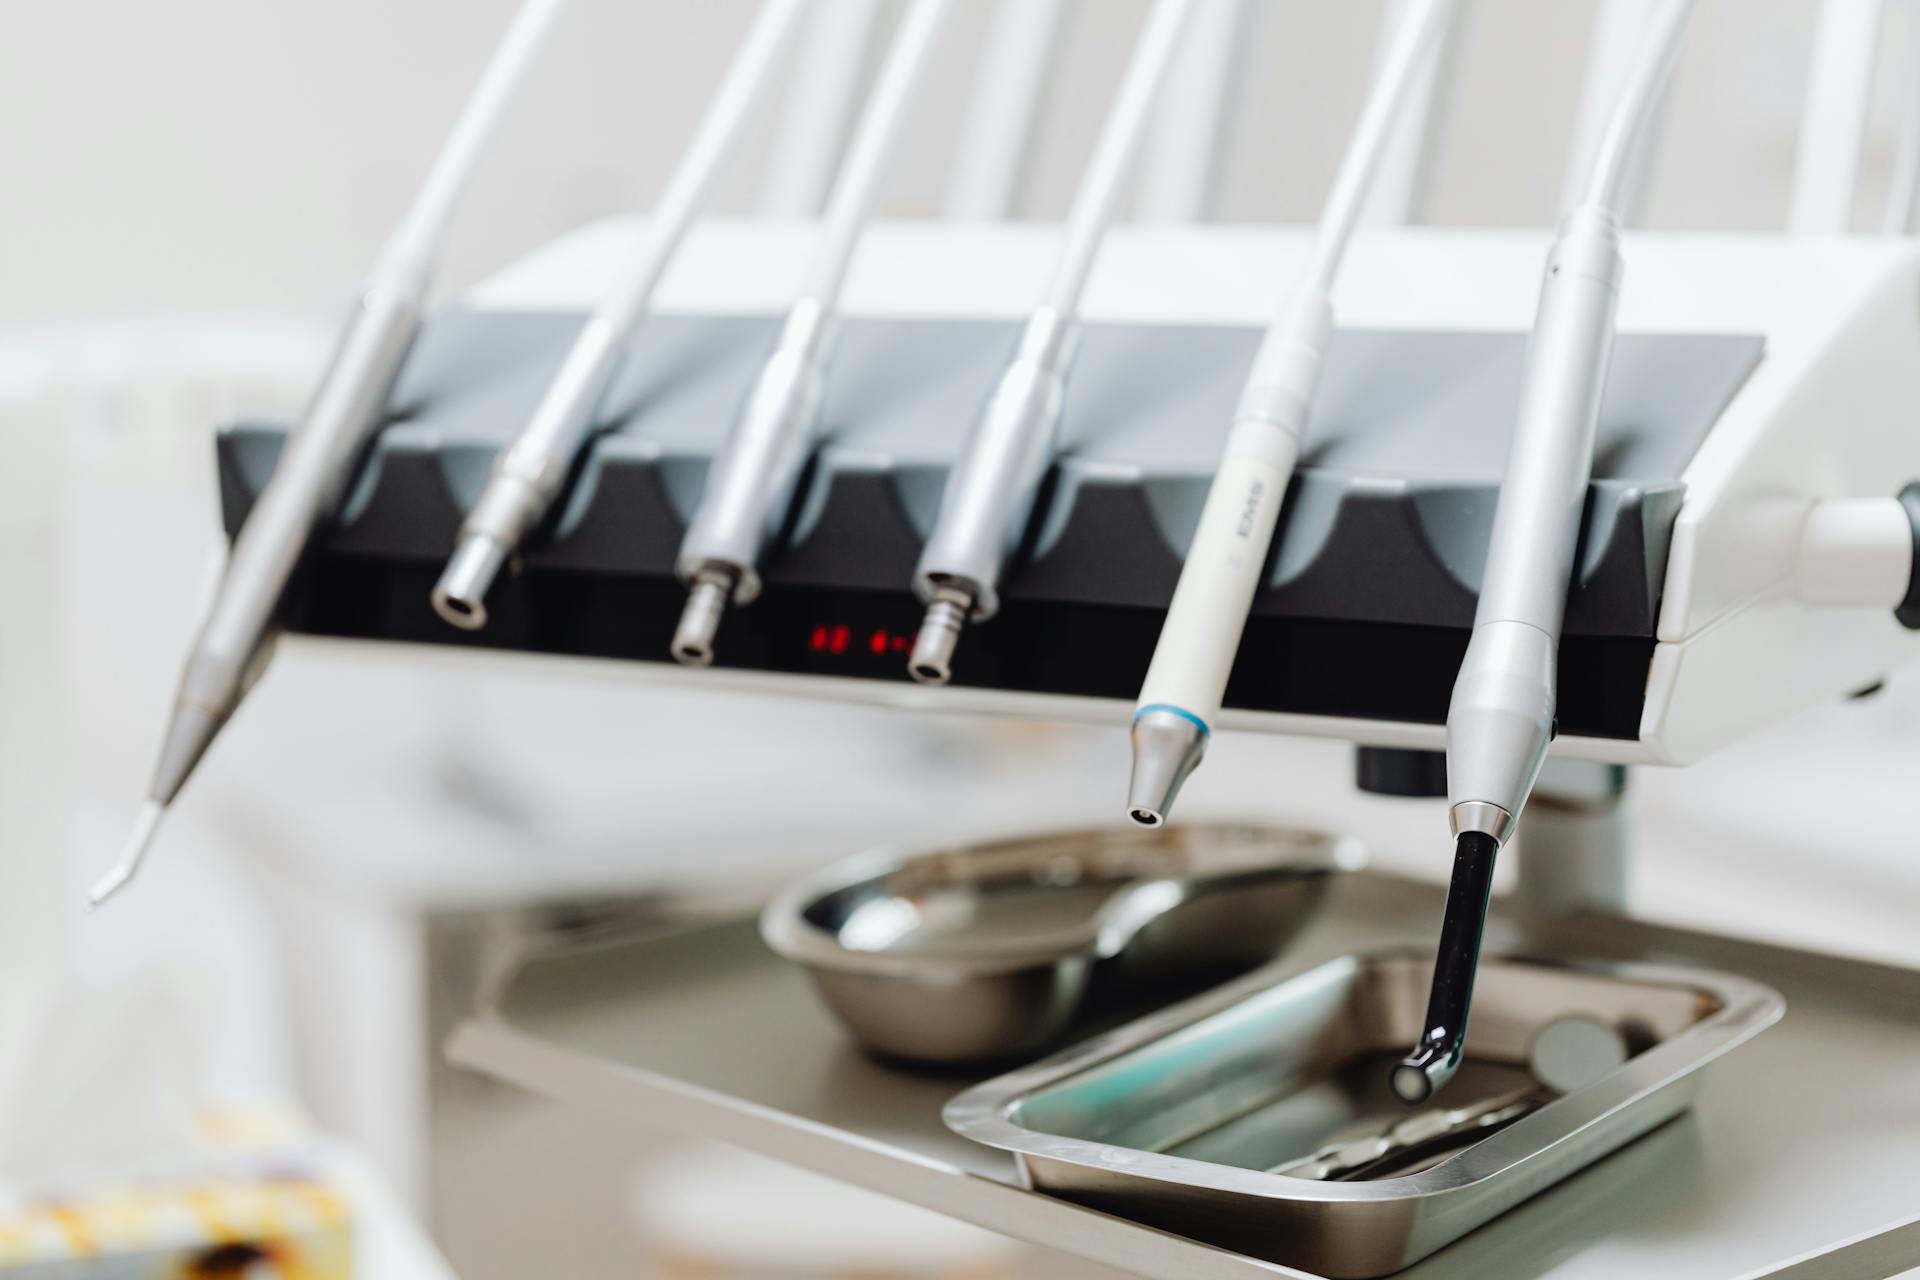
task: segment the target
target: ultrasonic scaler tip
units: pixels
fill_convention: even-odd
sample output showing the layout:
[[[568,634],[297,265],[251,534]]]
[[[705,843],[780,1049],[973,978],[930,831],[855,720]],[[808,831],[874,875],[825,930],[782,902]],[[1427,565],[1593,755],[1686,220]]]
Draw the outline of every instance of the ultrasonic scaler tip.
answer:
[[[120,858],[113,867],[92,886],[88,896],[89,906],[97,909],[129,882],[140,869],[167,808],[158,802],[149,800],[143,804]]]
[[[279,609],[293,573],[317,528],[336,507],[365,448],[385,419],[388,400],[421,323],[435,266],[457,200],[562,1],[524,0],[406,215],[389,236],[343,328],[325,373],[234,541],[223,573],[194,638],[142,813],[120,863],[92,889],[89,900],[97,907],[134,876],[163,814],[242,699],[270,655]]]
[[[1134,823],[1151,829],[1163,825],[1181,787],[1202,759],[1211,733],[1205,724],[1189,713],[1170,707],[1149,705],[1136,713],[1132,727],[1133,764],[1127,802],[1127,814]]]

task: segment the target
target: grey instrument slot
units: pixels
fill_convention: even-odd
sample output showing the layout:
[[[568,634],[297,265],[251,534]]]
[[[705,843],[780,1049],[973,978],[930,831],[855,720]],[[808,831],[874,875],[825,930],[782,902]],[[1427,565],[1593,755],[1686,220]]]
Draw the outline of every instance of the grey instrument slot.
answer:
[[[1353,331],[1334,337],[1308,443],[1255,614],[1451,627],[1469,624],[1527,339],[1519,333]],[[1169,596],[1259,332],[1244,327],[1089,324],[1066,402],[1063,452],[1036,522],[1030,553],[1010,569],[1006,598],[1160,608]],[[1001,322],[850,318],[825,397],[822,444],[790,525],[765,562],[768,587],[904,590],[952,456],[1013,341],[1017,326]],[[603,405],[610,427],[595,443],[549,535],[528,551],[528,569],[665,576],[709,461],[776,332],[768,317],[657,315],[642,326]],[[495,453],[524,423],[581,320],[559,314],[451,312],[429,323],[393,397],[397,420],[381,435],[325,551],[400,561],[443,560]],[[1762,355],[1761,339],[1742,335],[1625,335],[1619,341],[1602,418],[1581,570],[1569,601],[1568,634],[1649,637],[1655,624],[1667,542],[1687,460]],[[222,435],[223,496],[229,528],[236,527],[270,471],[283,432],[277,426],[241,425]]]

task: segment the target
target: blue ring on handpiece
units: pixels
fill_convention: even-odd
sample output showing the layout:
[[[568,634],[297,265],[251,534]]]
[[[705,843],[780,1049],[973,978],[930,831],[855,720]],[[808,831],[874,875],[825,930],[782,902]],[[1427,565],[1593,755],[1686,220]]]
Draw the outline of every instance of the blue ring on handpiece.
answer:
[[[1205,735],[1210,737],[1211,730],[1205,721],[1196,715],[1182,708],[1168,704],[1149,704],[1138,708],[1134,719],[1135,723],[1143,715],[1153,711],[1164,711],[1175,715],[1193,724]]]

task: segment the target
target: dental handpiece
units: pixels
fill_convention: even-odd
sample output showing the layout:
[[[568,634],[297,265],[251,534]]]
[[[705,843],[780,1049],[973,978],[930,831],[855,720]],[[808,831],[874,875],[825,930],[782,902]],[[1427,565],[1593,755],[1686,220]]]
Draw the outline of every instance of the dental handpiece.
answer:
[[[950,8],[950,0],[916,0],[902,19],[829,196],[809,284],[787,316],[774,351],[757,376],[744,407],[716,458],[677,557],[677,572],[690,592],[671,644],[672,655],[682,663],[701,667],[712,662],[719,625],[729,602],[748,603],[760,593],[758,562],[766,543],[790,503],[815,428],[832,351],[839,299],[861,232],[870,217],[885,164],[940,27]]]
[[[145,803],[120,860],[89,892],[96,906],[132,880],[157,830],[160,820],[267,662],[274,620],[286,587],[316,527],[336,511],[354,467],[382,420],[389,393],[417,333],[446,228],[460,193],[563,0],[527,0],[508,29],[408,212],[385,244],[356,301],[320,381],[233,545],[227,564],[188,656]]]
[[[1070,212],[1062,253],[1043,304],[1028,317],[1014,353],[947,477],[937,521],[918,562],[912,584],[927,609],[909,659],[909,673],[920,683],[943,684],[951,677],[953,656],[966,623],[990,619],[999,608],[998,585],[1004,562],[1023,537],[1056,446],[1067,377],[1077,345],[1077,322],[1082,294],[1151,109],[1198,0],[1157,0],[1133,53]]]
[[[1450,1079],[1460,1060],[1495,856],[1513,835],[1554,733],[1557,651],[1591,471],[1600,405],[1612,349],[1621,269],[1617,207],[1635,146],[1672,69],[1692,0],[1668,0],[1653,16],[1637,62],[1601,146],[1586,196],[1564,217],[1549,255],[1528,354],[1514,436],[1496,510],[1473,630],[1454,687],[1447,720],[1449,818],[1457,849],[1427,1021],[1421,1040],[1391,1076],[1394,1090],[1404,1101],[1417,1104]]]
[[[1311,262],[1282,313],[1273,323],[1252,366],[1136,705],[1131,731],[1133,764],[1126,806],[1129,817],[1143,827],[1164,823],[1182,784],[1201,761],[1216,720],[1305,431],[1333,321],[1330,292],[1369,188],[1393,137],[1393,126],[1425,64],[1434,54],[1452,6],[1451,0],[1421,0],[1407,10],[1359,119],[1323,211]]]
[[[480,630],[487,622],[486,597],[503,566],[554,507],[596,427],[596,410],[620,363],[626,341],[646,313],[655,290],[692,223],[718,169],[765,89],[804,5],[804,0],[764,0],[658,201],[632,264],[616,281],[574,341],[523,432],[498,456],[485,487],[462,523],[455,549],[432,592],[432,606],[445,621],[464,630]]]

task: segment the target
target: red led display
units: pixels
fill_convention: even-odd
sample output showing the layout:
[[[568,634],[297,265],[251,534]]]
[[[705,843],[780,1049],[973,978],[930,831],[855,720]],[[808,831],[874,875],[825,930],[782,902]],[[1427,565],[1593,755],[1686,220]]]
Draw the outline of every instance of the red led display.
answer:
[[[838,655],[847,654],[855,642],[850,627],[844,624],[818,624],[813,627],[809,635],[808,647],[811,652]],[[868,652],[877,656],[911,651],[914,636],[874,628],[862,642]]]

